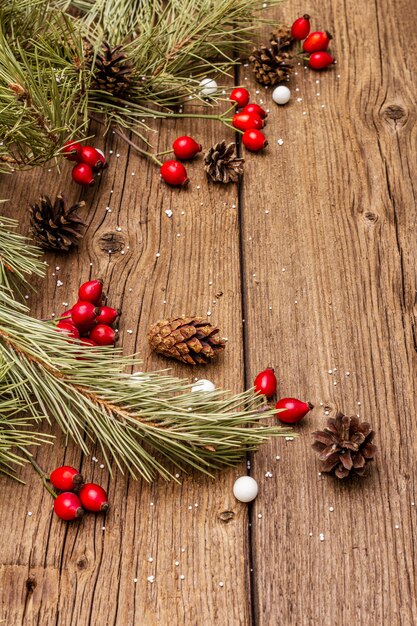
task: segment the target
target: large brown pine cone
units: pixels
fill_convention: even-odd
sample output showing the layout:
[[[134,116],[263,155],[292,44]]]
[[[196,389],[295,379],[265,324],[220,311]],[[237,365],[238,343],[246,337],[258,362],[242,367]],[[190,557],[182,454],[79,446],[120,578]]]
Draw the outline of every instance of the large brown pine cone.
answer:
[[[269,47],[261,44],[258,48],[254,48],[252,54],[249,58],[257,81],[261,84],[267,86],[273,86],[287,78],[292,70],[291,56],[289,50],[293,42],[291,35],[291,30],[289,26],[283,26],[271,34]]]
[[[93,84],[97,89],[114,94],[119,95],[125,92],[130,85],[134,71],[133,65],[123,50],[123,45],[118,45],[112,48],[107,41],[101,45],[101,49],[96,55],[92,69],[94,73],[94,80]],[[87,58],[88,47],[85,46],[85,53]],[[90,63],[94,59],[90,55]]]
[[[148,335],[150,345],[153,350],[162,355],[176,359],[184,363],[194,365],[205,364],[216,357],[218,353],[225,349],[225,341],[218,336],[219,331],[203,318],[197,317],[181,317],[162,320],[151,326]]]
[[[78,214],[78,210],[86,205],[84,201],[79,202],[69,207],[67,201],[63,193],[57,195],[54,202],[47,196],[41,196],[38,202],[30,206],[30,210],[32,233],[33,237],[42,248],[57,251],[67,251],[77,246],[83,234],[82,231],[86,225]]]
[[[212,147],[207,151],[204,157],[204,168],[209,178],[215,182],[227,183],[234,182],[238,180],[239,175],[243,174],[243,169],[244,159],[236,156],[235,149],[235,145],[233,142],[228,144],[223,140]]]
[[[319,453],[320,467],[320,472],[332,473],[339,478],[345,478],[352,474],[363,475],[367,464],[374,459],[377,452],[377,446],[372,443],[374,434],[369,423],[360,421],[355,415],[350,417],[338,412],[336,418],[328,418],[327,425],[323,431],[313,432],[314,442],[311,447]]]

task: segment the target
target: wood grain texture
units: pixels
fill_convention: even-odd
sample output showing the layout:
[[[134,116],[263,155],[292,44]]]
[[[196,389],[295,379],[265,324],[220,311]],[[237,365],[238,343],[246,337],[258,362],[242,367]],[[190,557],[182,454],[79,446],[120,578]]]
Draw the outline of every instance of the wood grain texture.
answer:
[[[84,476],[107,484],[112,506],[106,518],[86,516],[80,524],[64,525],[51,512],[51,500],[29,468],[23,475],[28,484],[22,488],[0,477],[3,493],[1,512],[1,562],[2,616],[8,624],[49,625],[81,624],[125,626],[164,624],[198,624],[202,615],[218,623],[238,624],[249,621],[249,573],[245,565],[248,537],[247,508],[235,502],[231,486],[242,467],[219,475],[218,479],[180,476],[181,485],[158,482],[150,486],[115,473],[113,481],[101,467],[102,456],[96,451],[97,462],[81,457],[71,444],[65,451],[63,438],[58,436],[57,445],[40,449],[36,456],[42,467],[52,468],[63,461],[80,465]],[[75,300],[79,283],[90,277],[102,276],[111,305],[122,308],[120,334],[125,352],[139,351],[144,357],[144,368],[154,370],[173,366],[171,362],[149,353],[146,336],[149,324],[167,316],[192,313],[209,316],[229,339],[227,350],[217,364],[199,371],[178,365],[173,370],[183,378],[208,377],[218,385],[241,392],[243,385],[237,187],[207,186],[200,162],[190,165],[193,181],[188,191],[173,190],[161,183],[157,170],[112,135],[101,145],[110,156],[110,166],[96,187],[86,194],[89,227],[79,252],[64,256],[47,255],[49,270],[40,295],[31,298],[33,315],[47,318]],[[69,175],[70,167],[64,163],[62,173],[37,171],[4,179],[1,195],[12,199],[9,213],[21,217],[24,232],[28,228],[26,206],[41,192],[54,193],[62,189],[74,191]],[[157,150],[164,150],[177,135],[191,132],[190,125],[171,123],[165,125],[163,134],[154,135]],[[222,128],[202,124],[192,132],[206,147],[221,138]],[[231,516],[220,516],[225,511],[233,512]],[[171,208],[172,218],[165,214]]]
[[[242,205],[248,381],[269,362],[277,368],[280,396],[297,396],[313,402],[317,408],[298,428],[300,439],[274,442],[254,457],[253,474],[262,484],[262,494],[251,509],[254,611],[256,625],[415,624],[417,620],[415,561],[416,499],[415,457],[416,447],[415,341],[414,337],[416,280],[415,211],[415,182],[410,171],[416,164],[415,87],[410,76],[416,61],[406,52],[414,38],[411,27],[417,16],[416,6],[409,2],[347,3],[336,0],[330,3],[286,3],[281,12],[284,20],[306,11],[314,17],[313,29],[328,28],[334,35],[333,49],[339,60],[333,71],[319,74],[299,68],[292,81],[294,97],[288,107],[272,109],[268,129],[271,148],[262,159],[254,159],[246,170]],[[345,484],[318,475],[316,459],[310,448],[310,433],[324,425],[327,413],[337,410],[359,415],[374,425],[381,454],[368,479]],[[264,479],[269,470],[274,477]]]
[[[154,169],[112,135],[99,141],[111,158],[110,167],[95,188],[86,194],[89,226],[78,255],[48,256],[48,278],[39,284],[40,294],[29,298],[34,316],[49,317],[74,299],[79,283],[91,276],[103,276],[113,305],[124,309],[119,332],[126,352],[140,351],[146,369],[164,368],[168,362],[149,353],[145,334],[150,323],[170,314],[209,312],[230,342],[219,364],[195,373],[236,391],[250,385],[257,371],[271,364],[277,369],[280,396],[294,395],[312,401],[317,407],[298,428],[299,439],[273,441],[251,459],[251,472],[260,483],[260,495],[249,509],[233,500],[232,483],[246,469],[242,466],[219,475],[217,482],[190,475],[180,485],[136,482],[115,472],[113,480],[101,466],[102,456],[84,458],[57,433],[56,445],[38,450],[37,461],[49,469],[63,462],[80,465],[85,476],[108,485],[112,507],[106,519],[87,515],[80,525],[63,525],[50,513],[51,501],[29,468],[21,475],[28,483],[23,487],[1,477],[0,536],[0,616],[7,626],[73,626],[235,625],[330,626],[412,626],[417,623],[415,552],[416,516],[416,355],[415,60],[416,5],[409,0],[358,2],[309,0],[308,6],[298,0],[284,4],[273,16],[284,22],[308,11],[314,18],[313,27],[333,31],[338,66],[320,75],[299,67],[291,82],[293,98],[287,107],[274,107],[267,92],[253,82],[249,68],[242,68],[238,81],[249,86],[271,111],[266,131],[270,145],[264,155],[249,155],[241,188],[208,186],[198,164],[191,165],[192,186],[182,193],[161,185]],[[342,483],[319,475],[309,436],[336,409],[359,415],[374,425],[381,452],[367,480]],[[62,172],[38,170],[0,180],[0,196],[12,199],[7,212],[20,218],[23,232],[28,232],[27,204],[41,192],[68,190],[77,197],[65,163]],[[206,146],[228,134],[216,125],[172,122],[154,140],[162,151],[176,135],[190,132]],[[190,379],[195,372],[177,365],[173,371]]]

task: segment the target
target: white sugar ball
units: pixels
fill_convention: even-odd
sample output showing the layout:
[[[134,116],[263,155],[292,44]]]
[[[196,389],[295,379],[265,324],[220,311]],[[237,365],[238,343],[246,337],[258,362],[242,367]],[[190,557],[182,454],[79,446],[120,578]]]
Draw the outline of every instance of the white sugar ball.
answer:
[[[242,476],[236,480],[233,487],[233,493],[236,499],[242,502],[249,502],[255,499],[258,493],[258,485],[256,480],[249,476]]]
[[[282,105],[286,104],[290,100],[291,94],[290,90],[287,86],[283,85],[279,85],[274,89],[272,93],[272,97],[273,101],[277,104]]]
[[[193,385],[191,391],[194,392],[210,392],[215,390],[215,386],[210,380],[204,379],[200,379]]]
[[[213,79],[207,78],[205,78],[201,80],[200,85],[200,91],[201,95],[205,96],[209,96],[214,94],[217,92],[218,88],[217,82]]]

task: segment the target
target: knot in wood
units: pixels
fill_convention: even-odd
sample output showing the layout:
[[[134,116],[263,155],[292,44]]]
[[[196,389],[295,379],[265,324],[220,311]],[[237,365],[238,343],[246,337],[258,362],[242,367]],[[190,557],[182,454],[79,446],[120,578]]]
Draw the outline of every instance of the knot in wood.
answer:
[[[102,235],[99,240],[99,245],[101,250],[109,254],[113,253],[117,253],[124,249],[125,245],[125,241],[123,236],[119,233],[110,232]]]
[[[401,105],[395,104],[387,105],[382,112],[382,115],[387,122],[395,126],[399,125],[403,126],[406,122],[408,117],[407,112]]]
[[[221,521],[225,523],[229,523],[230,521],[234,519],[235,515],[236,514],[232,511],[223,511],[218,516]]]
[[[364,215],[365,220],[370,223],[376,223],[379,218],[379,216],[377,214],[373,212],[367,211]]]
[[[88,562],[87,557],[84,555],[83,555],[77,559],[76,564],[76,565],[79,570],[83,570],[87,568]]]
[[[37,585],[37,582],[34,575],[29,575],[25,582],[27,593],[33,593],[33,592]]]

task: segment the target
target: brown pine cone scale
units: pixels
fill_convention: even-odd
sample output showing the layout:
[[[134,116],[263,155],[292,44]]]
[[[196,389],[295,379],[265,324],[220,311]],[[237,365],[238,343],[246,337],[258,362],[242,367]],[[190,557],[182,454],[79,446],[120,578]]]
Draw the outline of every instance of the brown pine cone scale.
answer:
[[[148,335],[150,346],[155,352],[191,365],[205,364],[214,359],[225,347],[225,342],[218,336],[219,330],[201,317],[181,317],[162,320],[151,326]]]
[[[318,452],[321,472],[333,474],[337,477],[342,479],[354,474],[363,476],[368,463],[373,460],[377,452],[377,446],[373,444],[374,433],[369,423],[360,421],[355,415],[350,417],[338,412],[335,418],[329,418],[323,431],[317,431],[312,434],[314,438],[313,449]]]

